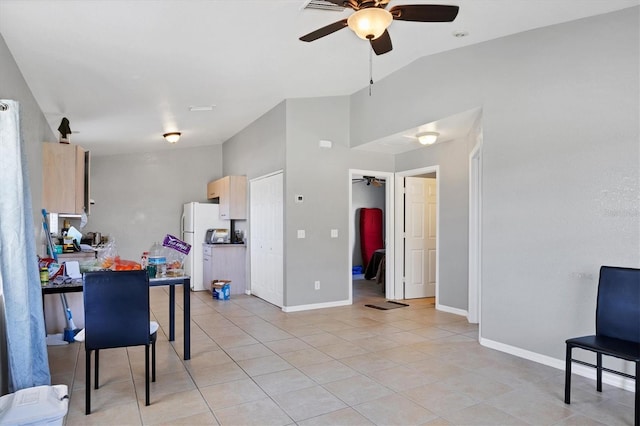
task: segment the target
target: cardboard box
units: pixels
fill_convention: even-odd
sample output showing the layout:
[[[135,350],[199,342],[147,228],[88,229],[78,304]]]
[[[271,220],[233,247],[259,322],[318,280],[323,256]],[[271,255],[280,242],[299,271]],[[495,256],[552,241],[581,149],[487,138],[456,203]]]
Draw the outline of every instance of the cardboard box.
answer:
[[[220,300],[229,300],[230,296],[230,280],[214,280],[211,284],[212,298]]]

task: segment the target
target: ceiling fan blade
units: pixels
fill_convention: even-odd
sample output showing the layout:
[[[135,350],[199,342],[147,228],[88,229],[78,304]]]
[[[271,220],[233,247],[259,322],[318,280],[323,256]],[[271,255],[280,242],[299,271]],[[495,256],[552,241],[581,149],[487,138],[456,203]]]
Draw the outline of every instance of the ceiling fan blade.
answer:
[[[385,32],[379,37],[375,39],[370,40],[371,45],[376,55],[380,55],[388,52],[392,50],[392,44],[390,36],[386,29]]]
[[[347,26],[347,19],[344,19],[333,23],[314,31],[299,38],[301,41],[310,42],[335,32]]]
[[[351,7],[346,0],[323,0],[325,1],[334,4],[338,6],[345,7]],[[346,5],[344,4],[347,3]]]
[[[400,5],[392,7],[389,11],[395,20],[423,22],[450,22],[454,20],[458,14],[459,8],[458,6],[446,5]]]

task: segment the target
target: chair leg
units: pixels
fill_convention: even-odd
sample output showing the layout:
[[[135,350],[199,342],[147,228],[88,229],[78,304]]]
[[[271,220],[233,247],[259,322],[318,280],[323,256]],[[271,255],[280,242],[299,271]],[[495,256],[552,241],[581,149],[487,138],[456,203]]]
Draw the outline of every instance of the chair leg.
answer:
[[[636,426],[640,426],[640,362],[636,362],[635,381],[635,410],[634,419],[635,417],[634,424]]]
[[[95,376],[94,380],[95,382],[95,390],[99,389],[99,351],[97,348],[95,351],[95,368],[94,372]]]
[[[152,382],[156,382],[156,343],[154,340],[152,343]]]
[[[566,346],[565,373],[565,395],[564,400],[565,404],[570,404],[571,380],[571,370],[572,346],[568,344]]]
[[[85,372],[86,381],[85,392],[85,414],[87,415],[91,414],[91,403],[90,398],[91,388],[90,384],[91,380],[90,370],[91,370],[91,350],[85,350],[85,356],[86,360],[85,361],[86,365]]]
[[[597,353],[597,390],[598,392],[602,392],[602,355],[601,353]]]
[[[149,373],[149,344],[145,345],[145,405],[148,406],[150,405],[150,399],[149,392],[150,394]]]

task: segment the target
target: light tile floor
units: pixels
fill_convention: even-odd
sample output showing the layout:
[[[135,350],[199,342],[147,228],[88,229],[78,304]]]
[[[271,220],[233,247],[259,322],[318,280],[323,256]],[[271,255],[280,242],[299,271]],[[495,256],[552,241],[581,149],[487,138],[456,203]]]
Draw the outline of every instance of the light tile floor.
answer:
[[[377,285],[370,281],[355,281],[354,305],[288,314],[256,297],[234,295],[230,301],[213,300],[208,292],[192,293],[192,360],[182,360],[181,310],[177,309],[177,341],[168,343],[168,294],[165,288],[151,288],[152,314],[160,324],[157,348],[157,382],[151,385],[151,406],[144,406],[144,348],[111,349],[101,352],[101,389],[92,392],[92,415],[84,415],[84,347],[79,343],[48,347],[53,384],[68,384],[71,396],[66,425],[170,425],[396,425],[633,425],[633,393],[606,386],[603,393],[598,394],[592,381],[574,375],[571,406],[563,404],[564,377],[562,371],[480,346],[477,342],[477,326],[468,324],[465,318],[435,310],[431,299],[409,301],[409,307],[385,311],[364,307],[366,303],[382,301]]]

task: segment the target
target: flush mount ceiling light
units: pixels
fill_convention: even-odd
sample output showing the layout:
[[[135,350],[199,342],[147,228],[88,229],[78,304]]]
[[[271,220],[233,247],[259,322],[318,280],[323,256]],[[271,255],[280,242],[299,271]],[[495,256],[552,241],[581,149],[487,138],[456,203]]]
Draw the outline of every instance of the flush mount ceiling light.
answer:
[[[173,144],[177,143],[180,138],[181,134],[180,132],[171,132],[163,134],[163,136],[167,142]]]
[[[428,131],[430,132],[421,132],[417,134],[416,133],[416,137],[421,144],[426,145],[430,145],[435,143],[439,135],[439,133],[438,132],[434,132]]]
[[[200,106],[194,105],[193,106],[189,106],[188,110],[192,112],[207,111],[211,111],[214,109],[215,105],[204,105]]]
[[[365,40],[374,40],[381,36],[392,22],[393,18],[392,14],[388,11],[384,9],[373,7],[360,9],[348,17],[347,22],[349,28],[355,32],[358,37]]]

